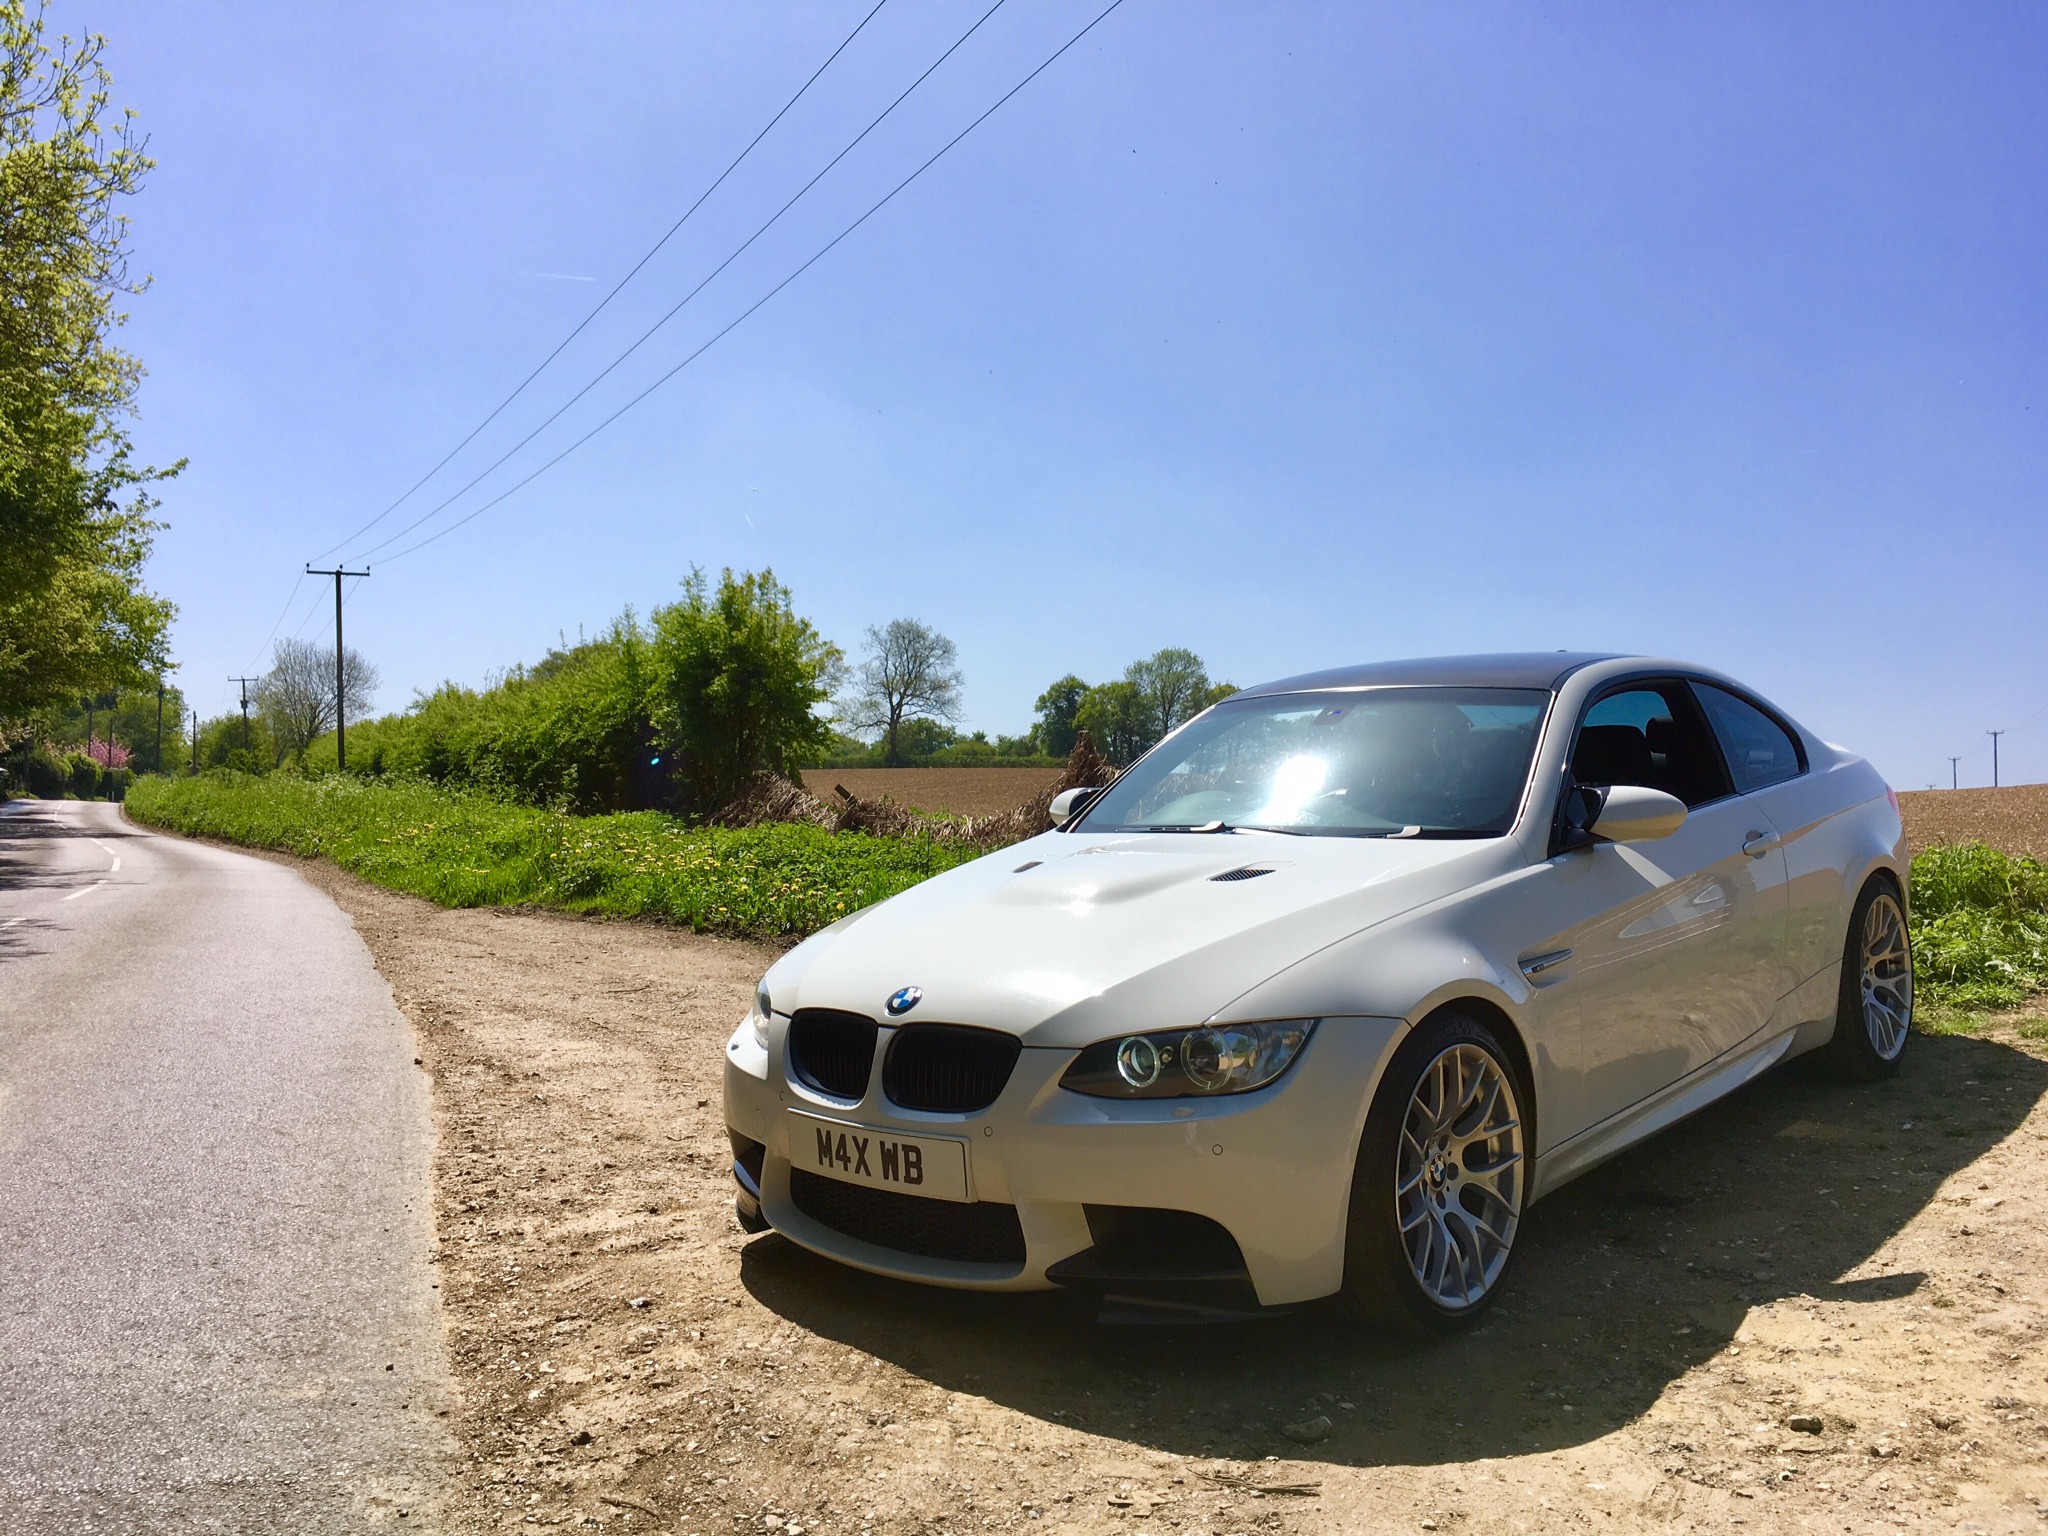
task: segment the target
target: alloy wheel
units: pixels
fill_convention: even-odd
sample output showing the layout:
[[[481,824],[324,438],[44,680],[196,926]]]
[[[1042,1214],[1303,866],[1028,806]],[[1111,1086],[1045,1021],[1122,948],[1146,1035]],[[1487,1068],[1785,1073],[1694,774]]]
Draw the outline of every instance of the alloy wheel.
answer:
[[[1912,967],[1906,923],[1898,901],[1891,893],[1880,891],[1870,903],[1863,925],[1860,980],[1864,1023],[1872,1047],[1880,1059],[1888,1062],[1897,1058],[1904,1049],[1912,1016]]]
[[[1396,1165],[1396,1205],[1401,1237],[1413,1275],[1429,1298],[1445,1311],[1460,1312],[1482,1302],[1506,1266],[1519,1220],[1524,1185],[1521,1119],[1513,1083],[1495,1057],[1477,1045],[1461,1043],[1443,1050],[1421,1074],[1405,1115]]]

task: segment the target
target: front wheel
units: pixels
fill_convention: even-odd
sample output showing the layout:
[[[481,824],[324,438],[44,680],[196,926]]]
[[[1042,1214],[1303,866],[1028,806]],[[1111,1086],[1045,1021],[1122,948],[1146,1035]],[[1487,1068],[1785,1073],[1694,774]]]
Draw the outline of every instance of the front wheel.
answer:
[[[1835,1031],[1827,1049],[1829,1063],[1839,1075],[1854,1080],[1869,1081],[1896,1073],[1909,1040],[1913,1001],[1912,957],[1905,914],[1895,889],[1881,877],[1866,885],[1853,908],[1846,938]]]
[[[1416,1029],[1396,1052],[1369,1113],[1354,1173],[1347,1234],[1343,1298],[1352,1312],[1378,1323],[1456,1330],[1476,1321],[1497,1294],[1509,1267],[1529,1179],[1522,1088],[1499,1042],[1486,1026],[1460,1013],[1439,1014]]]

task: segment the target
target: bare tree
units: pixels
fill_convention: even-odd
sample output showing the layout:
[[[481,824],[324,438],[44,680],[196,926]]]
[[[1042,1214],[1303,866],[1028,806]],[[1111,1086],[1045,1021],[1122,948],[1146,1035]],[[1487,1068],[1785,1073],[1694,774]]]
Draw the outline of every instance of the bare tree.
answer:
[[[855,731],[881,731],[886,739],[886,762],[899,762],[898,735],[905,719],[921,715],[950,722],[959,718],[962,678],[953,641],[917,620],[899,618],[882,627],[870,627],[867,632],[867,655],[855,675],[855,693],[841,705],[845,722]]]
[[[335,654],[333,648],[290,637],[275,646],[273,666],[258,685],[258,700],[271,728],[279,764],[288,756],[301,757],[313,741],[335,726]],[[344,689],[349,717],[358,721],[371,711],[379,679],[376,669],[351,647],[344,652]]]

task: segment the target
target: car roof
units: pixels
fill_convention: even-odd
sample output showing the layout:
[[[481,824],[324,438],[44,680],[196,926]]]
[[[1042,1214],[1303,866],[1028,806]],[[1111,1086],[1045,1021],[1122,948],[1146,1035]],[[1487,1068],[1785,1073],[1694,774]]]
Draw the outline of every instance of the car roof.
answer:
[[[1246,688],[1237,696],[1245,697],[1338,689],[1395,686],[1448,686],[1555,689],[1569,674],[1594,663],[1623,658],[1615,653],[1558,651],[1485,654],[1372,662],[1294,676]]]

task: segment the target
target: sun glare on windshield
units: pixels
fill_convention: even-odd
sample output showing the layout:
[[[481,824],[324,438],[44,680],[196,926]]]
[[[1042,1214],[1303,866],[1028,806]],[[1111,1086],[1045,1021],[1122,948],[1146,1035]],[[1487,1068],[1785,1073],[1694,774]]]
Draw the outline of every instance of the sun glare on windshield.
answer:
[[[1086,830],[1220,831],[1241,827],[1320,835],[1488,836],[1507,832],[1517,814],[1549,693],[1538,689],[1388,688],[1355,692],[1243,698],[1224,703],[1144,757],[1089,810],[1082,824]]]

